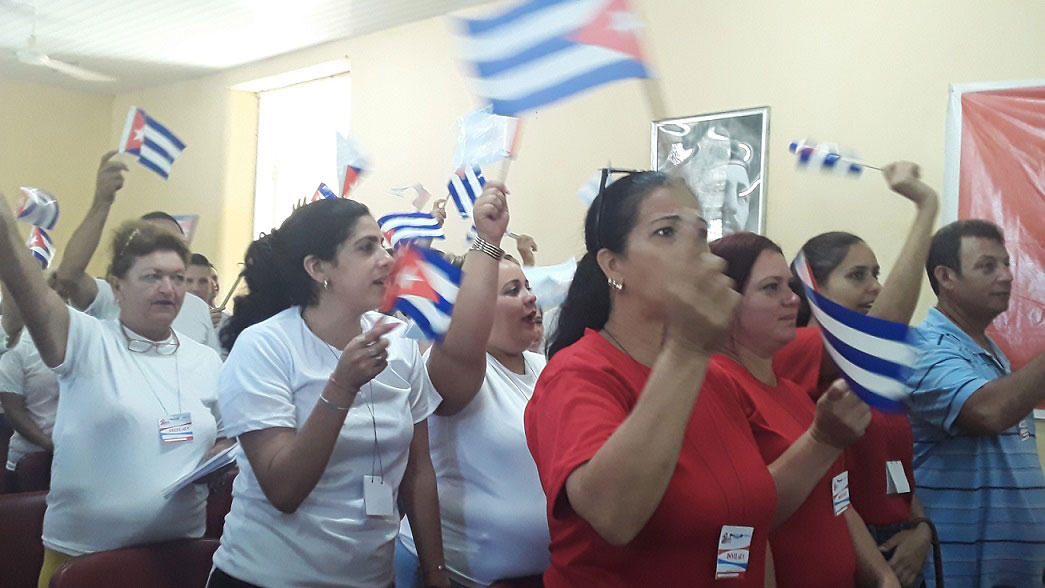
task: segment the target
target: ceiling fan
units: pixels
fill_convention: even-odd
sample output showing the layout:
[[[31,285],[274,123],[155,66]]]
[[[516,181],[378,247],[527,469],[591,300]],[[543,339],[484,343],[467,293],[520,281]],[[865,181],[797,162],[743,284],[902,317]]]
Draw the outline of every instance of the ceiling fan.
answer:
[[[44,67],[83,81],[96,82],[110,82],[117,81],[114,77],[86,69],[73,64],[52,58],[36,48],[36,29],[37,11],[35,5],[31,5],[32,13],[32,32],[25,47],[13,51],[18,61],[24,64]],[[25,3],[13,2],[6,3],[10,5],[26,7]]]

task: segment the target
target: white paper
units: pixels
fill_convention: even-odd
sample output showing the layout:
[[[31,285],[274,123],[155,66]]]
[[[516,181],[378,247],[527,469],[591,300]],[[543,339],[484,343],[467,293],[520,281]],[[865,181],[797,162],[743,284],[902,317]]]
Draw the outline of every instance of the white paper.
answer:
[[[165,489],[163,495],[165,499],[169,499],[173,494],[202,478],[230,464],[235,462],[235,452],[238,447],[238,441],[199,465],[194,470],[183,476]]]
[[[887,461],[886,466],[887,490],[887,494],[903,494],[911,492],[911,488],[902,464],[900,461]]]

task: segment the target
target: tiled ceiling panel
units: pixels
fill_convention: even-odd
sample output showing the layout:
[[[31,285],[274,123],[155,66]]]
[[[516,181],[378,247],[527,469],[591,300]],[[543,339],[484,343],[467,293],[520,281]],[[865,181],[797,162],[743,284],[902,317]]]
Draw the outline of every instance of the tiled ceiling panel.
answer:
[[[111,94],[187,79],[340,39],[357,36],[491,1],[487,0],[0,0],[0,77],[51,84],[81,90]],[[114,82],[84,82],[41,66],[27,65],[18,61],[15,51],[26,48],[33,30],[35,12],[36,49],[49,57],[116,78]]]

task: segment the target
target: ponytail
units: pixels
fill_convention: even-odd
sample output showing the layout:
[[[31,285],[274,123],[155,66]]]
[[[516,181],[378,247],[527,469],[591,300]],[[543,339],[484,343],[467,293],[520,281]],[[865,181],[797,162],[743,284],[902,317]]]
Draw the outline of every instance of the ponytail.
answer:
[[[318,302],[319,285],[304,269],[304,259],[312,254],[323,261],[334,261],[340,245],[350,237],[359,218],[369,215],[368,208],[352,199],[322,199],[297,209],[277,230],[254,241],[246,252],[242,274],[248,288],[248,294],[236,297],[233,315],[220,333],[221,346],[230,351],[240,333],[252,325],[265,320],[292,306],[311,306]]]
[[[606,276],[598,264],[594,253],[588,252],[582,258],[578,264],[565,300],[561,307],[555,331],[549,339],[547,353],[549,358],[559,351],[579,340],[587,329],[601,329],[608,319],[610,310],[610,295]]]

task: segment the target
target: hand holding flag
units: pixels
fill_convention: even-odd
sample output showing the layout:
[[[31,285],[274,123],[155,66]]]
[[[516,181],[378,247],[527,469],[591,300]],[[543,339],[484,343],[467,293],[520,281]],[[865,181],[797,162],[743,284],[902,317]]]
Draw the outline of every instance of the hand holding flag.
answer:
[[[139,163],[150,169],[167,180],[174,161],[185,148],[185,144],[163,125],[151,117],[143,110],[133,106],[129,110],[118,151],[137,155]]]
[[[16,213],[17,220],[48,230],[52,230],[56,224],[59,216],[59,209],[57,201],[53,195],[41,189],[29,187],[21,187],[22,199],[20,206]]]

